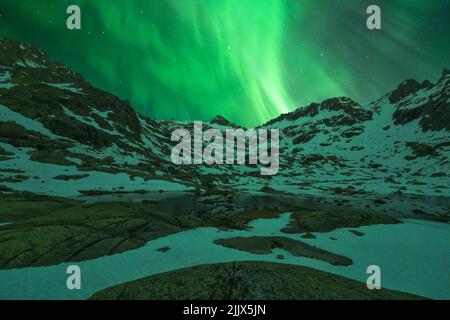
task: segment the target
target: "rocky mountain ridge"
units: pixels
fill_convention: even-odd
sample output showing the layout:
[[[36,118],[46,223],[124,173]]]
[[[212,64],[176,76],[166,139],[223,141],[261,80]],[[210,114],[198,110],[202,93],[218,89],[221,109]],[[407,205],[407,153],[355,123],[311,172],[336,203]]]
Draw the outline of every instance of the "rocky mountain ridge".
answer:
[[[280,170],[278,175],[269,178],[259,176],[259,169],[252,165],[234,166],[174,166],[170,158],[171,148],[175,143],[169,140],[173,130],[180,127],[191,128],[193,123],[177,121],[158,121],[136,113],[129,102],[92,86],[79,74],[59,63],[51,62],[39,48],[4,39],[0,44],[0,185],[2,189],[73,197],[89,194],[172,191],[219,192],[261,192],[262,188],[273,193],[308,195],[322,197],[338,197],[340,202],[345,196],[366,198],[372,196],[405,195],[450,198],[450,161],[450,73],[446,68],[437,83],[408,80],[400,84],[396,89],[370,104],[362,105],[346,97],[332,98],[300,108],[271,120],[258,128],[280,129]],[[218,115],[204,125],[221,130],[240,127]]]

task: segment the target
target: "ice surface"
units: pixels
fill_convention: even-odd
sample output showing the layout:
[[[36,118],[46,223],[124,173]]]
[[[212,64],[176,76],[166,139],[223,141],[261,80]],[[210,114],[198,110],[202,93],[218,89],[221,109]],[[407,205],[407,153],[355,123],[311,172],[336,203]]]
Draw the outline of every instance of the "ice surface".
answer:
[[[295,257],[284,251],[278,249],[267,255],[257,255],[213,244],[215,239],[242,236],[259,236],[282,235],[299,240],[297,235],[287,235],[279,232],[280,228],[286,225],[289,219],[289,214],[284,214],[277,219],[257,220],[252,222],[253,229],[249,231],[222,231],[215,228],[199,228],[157,239],[140,248],[122,253],[81,262],[67,263],[53,266],[7,270],[0,270],[0,299],[37,299],[41,298],[60,299],[84,299],[96,292],[111,286],[151,275],[200,264],[250,260],[257,261],[268,261],[306,266],[365,282],[368,276],[365,271],[369,265],[375,264],[381,266],[382,278],[382,287],[399,290],[437,299],[450,299],[450,288],[448,284],[450,280],[450,252],[447,245],[450,234],[450,225],[441,223],[412,220],[405,220],[403,224],[366,226],[357,229],[366,235],[359,237],[349,232],[349,228],[340,229],[327,233],[315,233],[317,239],[299,239],[310,244],[351,258],[354,263],[350,266],[333,266],[326,262],[300,257]],[[82,274],[82,290],[66,290],[66,267],[73,264],[80,266]],[[171,247],[165,254],[156,250],[162,247]],[[281,253],[286,257],[281,261],[275,257]],[[337,241],[328,239],[333,236]]]

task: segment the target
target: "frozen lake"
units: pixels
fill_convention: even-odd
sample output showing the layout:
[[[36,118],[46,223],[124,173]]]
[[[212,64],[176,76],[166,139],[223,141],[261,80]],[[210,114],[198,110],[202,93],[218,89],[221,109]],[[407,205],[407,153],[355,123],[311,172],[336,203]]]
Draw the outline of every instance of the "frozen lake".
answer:
[[[290,214],[286,213],[276,219],[256,220],[251,223],[253,229],[249,231],[222,231],[215,228],[198,228],[151,241],[146,246],[119,254],[75,263],[66,263],[54,266],[4,270],[0,270],[0,299],[85,299],[98,291],[117,284],[168,271],[201,264],[249,260],[279,262],[307,266],[364,282],[368,276],[366,272],[367,266],[374,264],[380,266],[382,275],[381,285],[385,287],[437,299],[450,299],[450,224],[408,219],[401,224],[391,225],[378,225],[356,228],[365,234],[359,237],[344,228],[327,233],[315,233],[317,239],[302,239],[297,235],[286,235],[278,231],[288,223]],[[349,257],[354,261],[352,266],[334,266],[324,262],[307,258],[295,257],[280,249],[274,250],[272,254],[258,255],[223,247],[213,243],[215,239],[254,235],[259,236],[282,235],[303,241],[329,251]],[[81,269],[82,289],[70,291],[66,287],[66,267],[73,264],[78,265]],[[171,247],[167,252],[156,251],[162,247]],[[279,254],[284,254],[284,259],[280,260],[275,257]]]

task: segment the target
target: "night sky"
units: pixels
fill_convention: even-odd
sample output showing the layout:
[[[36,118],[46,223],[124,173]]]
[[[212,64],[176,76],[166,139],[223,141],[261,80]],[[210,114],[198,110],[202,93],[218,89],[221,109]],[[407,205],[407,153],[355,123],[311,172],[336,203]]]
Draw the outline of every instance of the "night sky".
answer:
[[[347,96],[364,104],[380,97],[408,78],[437,80],[444,67],[450,67],[450,0],[291,0],[94,0],[0,0],[0,36],[35,44],[48,53],[52,59],[60,61],[82,74],[93,84],[132,102],[137,111],[158,119],[207,120],[219,114],[246,127],[260,124],[271,118],[313,102],[336,96]],[[66,7],[71,4],[78,4],[82,11],[82,31],[71,31],[66,28]],[[382,30],[371,31],[366,28],[366,8],[371,4],[378,4],[382,11]]]

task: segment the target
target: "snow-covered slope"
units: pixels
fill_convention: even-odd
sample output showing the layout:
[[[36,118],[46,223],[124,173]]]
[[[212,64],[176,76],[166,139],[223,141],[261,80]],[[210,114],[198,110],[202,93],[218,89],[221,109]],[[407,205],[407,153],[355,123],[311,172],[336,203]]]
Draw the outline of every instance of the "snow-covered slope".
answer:
[[[353,181],[353,187],[360,186],[361,191],[383,193],[414,193],[432,195],[449,195],[449,181],[450,129],[449,72],[445,70],[436,84],[429,83],[425,86],[421,86],[413,80],[409,80],[399,85],[397,89],[367,106],[362,106],[345,97],[327,100],[319,104],[313,104],[309,106],[281,116],[267,123],[265,127],[281,129],[282,171],[285,175],[303,178],[298,182],[312,181],[317,188],[339,187],[345,188],[345,181]]]
[[[346,97],[332,98],[318,104],[314,103],[278,117],[259,128],[280,129],[280,170],[276,176],[261,176],[259,166],[242,165],[200,166],[195,165],[175,166],[171,161],[171,133],[178,128],[193,128],[192,123],[167,120],[157,121],[136,113],[129,102],[92,86],[79,74],[58,63],[52,62],[39,48],[4,39],[0,44],[0,191],[29,191],[37,193],[65,196],[88,194],[194,190],[198,192],[259,192],[263,186],[265,192],[299,194],[330,199],[339,205],[356,201],[359,205],[369,207],[375,205],[387,210],[408,208],[434,214],[429,206],[421,206],[418,202],[426,201],[439,204],[438,214],[445,214],[450,196],[450,100],[450,72],[446,69],[436,83],[407,80],[390,93],[367,105],[361,105]],[[219,115],[204,126],[222,131],[239,127]]]

